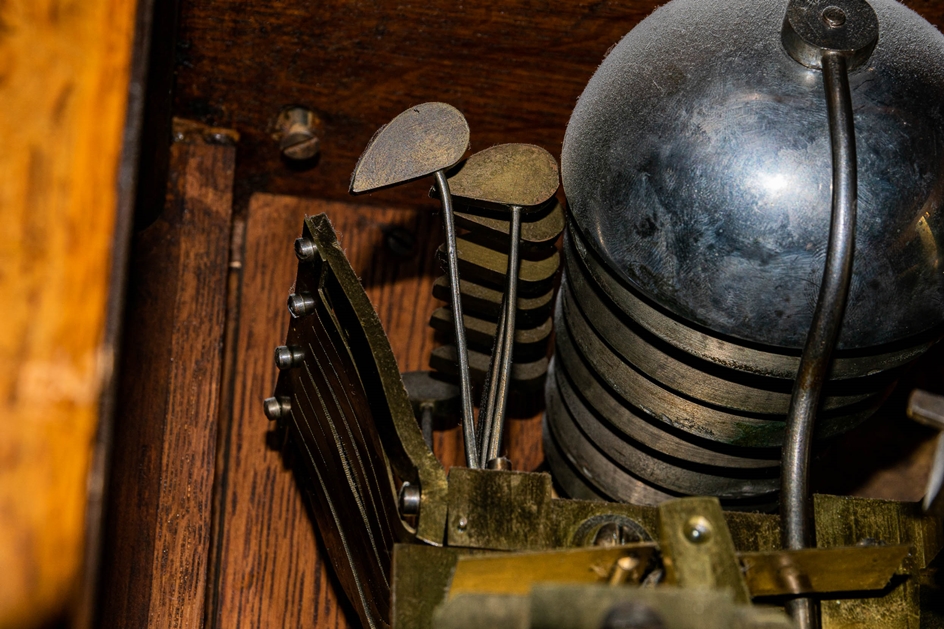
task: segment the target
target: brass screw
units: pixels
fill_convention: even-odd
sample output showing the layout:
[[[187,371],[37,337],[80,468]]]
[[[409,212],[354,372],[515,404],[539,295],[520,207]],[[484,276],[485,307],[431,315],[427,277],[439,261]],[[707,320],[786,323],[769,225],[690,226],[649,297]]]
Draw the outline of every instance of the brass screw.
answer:
[[[712,533],[712,528],[710,523],[704,516],[692,516],[686,523],[684,529],[684,533],[687,540],[694,544],[703,544],[710,540]]]
[[[277,124],[279,131],[277,137],[282,155],[289,160],[298,161],[310,160],[320,152],[321,119],[310,110],[302,107],[293,107],[283,111],[278,118]]]

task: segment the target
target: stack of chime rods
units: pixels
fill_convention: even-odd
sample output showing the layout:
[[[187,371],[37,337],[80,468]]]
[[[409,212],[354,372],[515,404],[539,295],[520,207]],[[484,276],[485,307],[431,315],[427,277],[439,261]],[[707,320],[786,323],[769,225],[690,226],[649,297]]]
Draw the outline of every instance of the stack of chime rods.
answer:
[[[548,366],[548,349],[553,325],[554,283],[561,262],[556,244],[564,226],[564,212],[559,202],[553,198],[538,210],[522,215],[516,322],[511,377],[513,389],[535,391],[543,385]],[[470,374],[474,382],[481,384],[486,379],[501,312],[508,260],[510,221],[507,216],[487,209],[457,205],[455,213],[456,225],[468,231],[457,239],[464,326],[469,349]],[[433,295],[447,304],[431,313],[430,326],[437,330],[452,335],[451,300],[447,276],[443,276],[434,281]],[[451,343],[434,348],[430,360],[431,368],[445,373],[456,374],[456,347]],[[438,254],[444,259],[446,251],[441,247]]]
[[[799,361],[799,353],[743,344],[698,328],[654,304],[620,279],[583,241],[573,223],[564,238],[565,269],[556,312],[556,349],[546,384],[547,412],[544,441],[549,466],[565,492],[576,498],[620,500],[639,504],[656,504],[675,495],[717,495],[726,507],[736,509],[773,509],[778,501],[780,452],[791,391]],[[836,357],[816,427],[819,440],[842,433],[866,419],[886,399],[902,366],[927,348],[923,344],[879,355]]]
[[[563,229],[563,212],[553,198],[560,185],[557,161],[543,148],[526,144],[501,144],[480,151],[463,162],[444,183],[458,208],[452,211],[456,225],[467,231],[455,240],[456,265],[450,264],[448,245],[439,250],[447,271],[457,266],[459,272],[436,282],[435,294],[450,304],[434,313],[430,324],[435,328],[452,331],[457,346],[435,349],[431,356],[431,367],[447,372],[459,371],[460,383],[464,378],[462,370],[483,382],[483,394],[474,437],[475,445],[469,449],[468,423],[463,426],[467,455],[473,450],[479,461],[469,461],[470,467],[507,468],[511,463],[501,455],[502,437],[511,388],[539,387],[547,372],[547,353],[552,323],[550,313],[556,274],[560,263],[555,243]],[[443,189],[438,182],[435,191],[441,195]]]

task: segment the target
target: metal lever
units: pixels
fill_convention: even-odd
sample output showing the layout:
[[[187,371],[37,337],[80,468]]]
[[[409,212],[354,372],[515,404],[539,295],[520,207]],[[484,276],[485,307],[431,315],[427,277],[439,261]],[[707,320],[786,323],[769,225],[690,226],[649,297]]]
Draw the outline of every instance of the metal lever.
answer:
[[[832,214],[826,265],[810,330],[804,348],[787,416],[781,475],[781,535],[784,548],[794,550],[814,546],[809,477],[809,460],[816,416],[833,351],[837,343],[851,282],[855,239],[857,200],[857,165],[852,103],[847,73],[867,62],[878,40],[878,19],[872,7],[863,0],[792,0],[788,6],[782,33],[783,46],[798,63],[823,71],[832,152]],[[787,602],[786,609],[800,629],[819,627],[819,614],[813,598],[795,598]]]
[[[460,376],[461,410],[467,467],[477,468],[479,459],[476,442],[467,348],[461,308],[456,237],[452,200],[445,172],[459,161],[469,146],[469,127],[461,113],[453,107],[444,103],[423,103],[403,112],[387,125],[378,130],[359,159],[352,177],[350,191],[357,194],[431,175],[435,177],[442,205],[444,226],[446,234],[447,264],[453,303],[454,324]]]

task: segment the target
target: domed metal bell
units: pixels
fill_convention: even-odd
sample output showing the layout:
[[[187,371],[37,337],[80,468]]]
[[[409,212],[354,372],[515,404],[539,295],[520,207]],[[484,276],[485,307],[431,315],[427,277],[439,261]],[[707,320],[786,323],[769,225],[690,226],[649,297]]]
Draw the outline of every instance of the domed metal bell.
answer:
[[[670,494],[717,494],[733,506],[776,501],[776,482],[769,473],[779,456],[786,406],[816,304],[830,231],[832,163],[822,73],[798,63],[784,48],[782,37],[787,0],[673,0],[633,29],[607,56],[578,101],[563,141],[562,176],[570,213],[566,270],[558,317],[558,352],[548,384],[546,440],[554,445],[555,462],[579,493],[655,502]],[[916,14],[893,0],[868,0],[879,19],[879,41],[865,63],[850,72],[858,161],[858,216],[851,290],[817,430],[820,436],[842,432],[868,416],[882,402],[902,367],[937,340],[944,325],[944,215],[944,36]]]

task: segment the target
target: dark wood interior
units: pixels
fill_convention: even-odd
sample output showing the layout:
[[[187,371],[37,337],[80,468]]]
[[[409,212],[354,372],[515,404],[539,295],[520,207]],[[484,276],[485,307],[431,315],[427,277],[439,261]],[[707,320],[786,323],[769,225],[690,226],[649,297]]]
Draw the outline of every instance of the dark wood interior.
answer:
[[[650,0],[547,2],[512,0],[505,2],[417,2],[395,3],[332,0],[308,3],[285,0],[182,0],[176,58],[175,115],[235,129],[241,134],[235,192],[241,212],[251,193],[256,191],[349,201],[348,184],[355,162],[375,130],[410,105],[433,100],[448,102],[462,111],[470,122],[472,151],[503,142],[528,142],[542,146],[558,157],[571,108],[608,49],[664,1]],[[282,160],[272,135],[274,123],[282,108],[301,104],[319,113],[326,122],[320,158],[299,168]],[[413,206],[424,196],[421,183],[366,197],[362,202]],[[904,2],[939,26],[944,25],[944,3],[926,0]]]
[[[425,369],[434,340],[426,321],[438,303],[429,293],[439,269],[432,253],[441,241],[441,225],[426,194],[427,181],[352,199],[347,185],[357,158],[376,129],[411,104],[439,99],[457,106],[470,122],[473,151],[504,141],[538,143],[557,157],[572,106],[607,50],[660,3],[653,0],[548,3],[535,1],[386,3],[331,0],[317,3],[280,0],[179,0],[156,4],[145,135],[139,189],[139,233],[134,240],[108,520],[101,611],[102,626],[344,627],[348,621],[292,475],[266,440],[268,426],[260,407],[275,380],[270,351],[283,339],[288,322],[284,306],[297,262],[290,250],[304,215],[327,211],[386,328],[402,371]],[[862,454],[824,468],[834,490],[912,500],[927,463],[930,432],[910,424],[898,431],[904,401],[899,394],[887,411],[851,437]],[[300,166],[281,158],[274,135],[278,113],[295,104],[313,109],[325,121],[320,156]],[[507,442],[517,469],[533,470],[541,463],[539,414],[512,420]],[[170,114],[237,132],[236,147],[187,137],[171,148]],[[384,227],[398,224],[415,236],[415,251],[404,260],[384,246]],[[450,426],[437,434],[435,449],[447,464],[460,460],[459,430]],[[918,370],[917,380],[932,390],[943,388],[937,353]],[[912,0],[905,2],[939,26],[944,25],[944,2]],[[885,471],[848,471],[880,458]],[[214,219],[195,222],[194,211]]]

